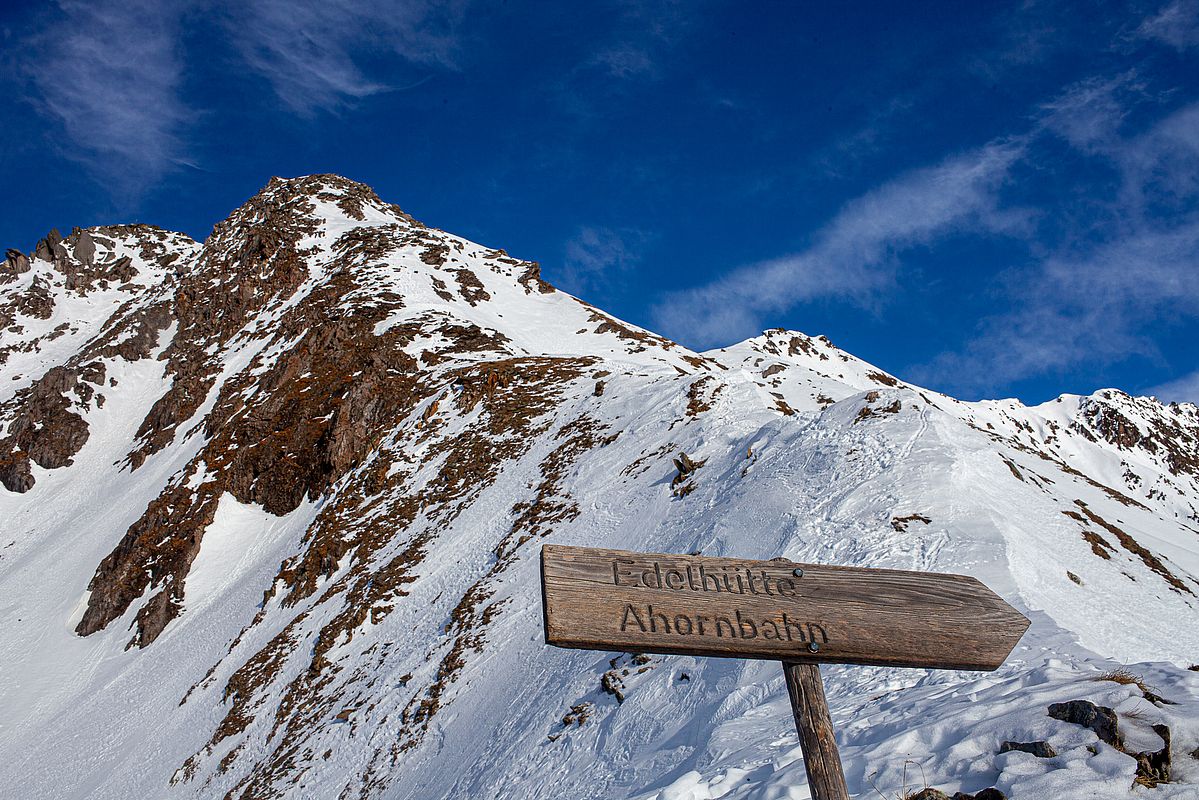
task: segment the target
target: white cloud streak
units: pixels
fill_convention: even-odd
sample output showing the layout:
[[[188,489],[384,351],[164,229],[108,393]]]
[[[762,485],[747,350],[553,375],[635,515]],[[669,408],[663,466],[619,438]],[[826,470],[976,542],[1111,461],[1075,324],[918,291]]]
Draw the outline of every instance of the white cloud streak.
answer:
[[[1027,223],[1022,213],[1001,209],[997,195],[1024,149],[1023,141],[995,142],[928,168],[907,173],[848,203],[816,237],[812,245],[800,253],[744,266],[705,286],[672,294],[653,310],[656,322],[664,332],[701,347],[722,344],[759,332],[766,317],[786,311],[800,303],[823,298],[836,298],[867,306],[894,285],[899,253],[962,230],[992,233],[1016,233]]]
[[[583,226],[564,246],[564,261],[559,280],[563,288],[576,294],[604,287],[625,274],[640,262],[640,251],[649,237],[640,230],[628,228],[617,230],[605,227]]]
[[[944,353],[930,364],[914,370],[916,381],[929,381],[963,390],[993,392],[1013,380],[1094,364],[1116,363],[1137,356],[1161,361],[1154,339],[1154,328],[1199,316],[1199,221],[1166,230],[1143,230],[1118,239],[1076,258],[1052,257],[1014,279],[1006,299],[1009,311],[983,319],[974,338],[958,351]]]
[[[1177,379],[1159,385],[1146,390],[1145,394],[1157,397],[1166,402],[1187,402],[1199,404],[1199,369]]]
[[[184,64],[179,48],[181,16],[146,0],[100,0],[96,2],[60,1],[61,16],[28,48],[28,70],[37,93],[35,103],[42,112],[61,126],[68,142],[63,152],[94,167],[102,178],[121,191],[133,191],[157,178],[183,158],[182,133],[192,114],[179,96]]]
[[[465,0],[414,2],[399,0],[371,3],[360,0],[254,0],[183,0],[171,4],[146,0],[60,0],[45,30],[23,41],[32,103],[62,130],[57,139],[64,154],[86,164],[118,194],[136,194],[176,166],[191,162],[186,140],[201,112],[190,107],[183,90],[188,69],[212,54],[186,48],[185,28],[218,19],[237,57],[236,72],[262,77],[287,109],[300,116],[338,110],[359,99],[382,92],[407,88],[424,80],[435,70],[453,69]],[[395,75],[397,61],[412,67],[411,79],[399,86],[372,76],[385,66]]]
[[[1137,34],[1142,38],[1160,41],[1180,51],[1199,45],[1199,0],[1175,0],[1165,5],[1156,15],[1147,19],[1138,27]]]
[[[1041,127],[1059,136],[1080,152],[1097,153],[1109,151],[1118,140],[1118,131],[1127,114],[1127,97],[1144,92],[1144,85],[1138,80],[1134,70],[1115,77],[1086,79],[1071,87],[1042,107]]]
[[[1122,178],[1122,189],[1108,204],[1108,235],[1095,245],[1089,242],[1096,234],[1084,235],[1074,251],[1051,255],[1030,268],[1007,275],[1006,311],[982,320],[975,336],[957,351],[943,353],[931,363],[915,369],[914,378],[962,390],[991,392],[1014,380],[1091,365],[1117,363],[1136,356],[1162,360],[1153,338],[1156,328],[1199,319],[1199,216],[1191,206],[1199,191],[1199,102],[1176,110],[1139,135],[1121,139],[1114,121],[1124,116],[1120,106],[1108,106],[1109,92],[1094,93],[1095,83],[1068,91],[1065,102],[1056,104],[1049,127],[1081,151],[1106,159]],[[1066,110],[1080,120],[1061,119]]]
[[[464,14],[464,2],[426,2],[403,0],[369,3],[358,0],[322,0],[318,2],[293,2],[289,0],[260,0],[250,3],[229,3],[226,17],[229,37],[248,66],[267,81],[281,101],[294,112],[305,117],[320,111],[335,111],[350,102],[385,91],[406,88],[423,77],[414,72],[400,85],[376,79],[363,63],[372,58],[406,62],[409,66],[426,70],[453,68],[458,50],[457,30]]]

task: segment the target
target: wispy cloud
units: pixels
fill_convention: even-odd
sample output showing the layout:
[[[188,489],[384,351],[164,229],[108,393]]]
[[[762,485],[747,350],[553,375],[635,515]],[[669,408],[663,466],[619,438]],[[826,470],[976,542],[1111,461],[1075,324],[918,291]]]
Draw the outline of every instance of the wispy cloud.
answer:
[[[626,79],[641,76],[655,76],[658,72],[656,64],[647,47],[626,42],[604,48],[594,55],[590,63],[601,67],[610,75],[619,79]]]
[[[914,369],[915,378],[963,391],[990,392],[1015,380],[1081,367],[1116,363],[1137,355],[1160,360],[1153,335],[1161,326],[1199,319],[1199,217],[1192,205],[1199,192],[1199,103],[1177,109],[1140,134],[1121,138],[1117,129],[1124,107],[1112,99],[1111,84],[1096,83],[1067,92],[1068,101],[1055,106],[1049,127],[1081,151],[1104,158],[1121,177],[1122,189],[1107,201],[1104,216],[1108,221],[1083,235],[1070,237],[1070,244],[1029,267],[1008,274],[1004,283],[1005,311],[982,319],[976,332],[961,348],[943,353],[932,362]],[[1070,108],[1066,124],[1059,117]]]
[[[413,70],[404,81],[383,80],[365,65],[372,59],[390,61],[393,72],[396,58],[414,68],[452,68],[458,53],[458,28],[464,13],[465,2],[426,2],[402,0],[369,3],[358,0],[323,0],[319,2],[293,2],[289,0],[260,0],[252,3],[230,3],[226,14],[230,38],[249,68],[265,79],[286,106],[300,115],[336,110],[351,101],[386,91],[407,87],[424,76]]]
[[[123,191],[133,191],[156,179],[184,158],[183,132],[192,114],[179,95],[184,70],[180,46],[181,5],[172,12],[147,0],[61,0],[54,21],[33,43],[37,57],[27,60],[36,106],[62,128],[65,138],[59,137],[64,154],[89,164],[102,179]]]
[[[1145,394],[1155,396],[1166,402],[1187,402],[1199,404],[1199,369],[1179,378],[1145,390]]]
[[[1144,92],[1145,86],[1132,70],[1114,77],[1090,77],[1070,87],[1042,106],[1041,126],[1059,136],[1077,150],[1089,153],[1109,152],[1118,140],[1120,127],[1129,111],[1129,99]]]
[[[1199,195],[1199,103],[1193,103],[1174,112],[1145,132],[1122,143],[1111,151],[1111,157],[1122,169],[1126,200],[1139,211],[1154,205],[1172,205],[1180,201],[1189,202]]]
[[[610,13],[612,29],[580,65],[583,70],[598,69],[616,82],[654,80],[663,76],[662,62],[678,43],[690,33],[696,21],[703,18],[704,10],[698,3],[679,0],[619,0],[612,5]]]
[[[264,79],[285,107],[297,115],[310,116],[319,111],[335,111],[362,97],[417,85],[436,69],[452,68],[459,50],[459,31],[466,0],[448,2],[393,0],[371,3],[360,0],[259,0],[247,3],[230,0],[180,0],[171,4],[140,0],[60,0],[45,29],[22,42],[34,56],[25,60],[31,102],[62,130],[57,139],[64,154],[86,163],[105,183],[123,193],[136,193],[176,166],[191,162],[186,141],[200,113],[188,104],[184,81],[190,70],[204,70],[205,80],[237,80],[248,74]],[[211,22],[221,23],[237,58],[232,75],[213,74],[210,52],[189,45],[188,30]],[[394,81],[398,63],[412,68],[404,81]]]
[[[656,321],[663,331],[698,346],[724,344],[760,331],[765,317],[783,312],[800,303],[822,298],[839,298],[865,306],[894,285],[899,253],[961,230],[991,233],[1010,233],[1022,230],[1026,221],[1022,212],[1001,208],[997,194],[1026,146],[1019,139],[992,143],[971,152],[948,159],[941,164],[907,173],[848,203],[816,237],[811,247],[792,255],[744,266],[705,286],[671,294],[653,310]]]
[[[1173,0],[1162,7],[1158,13],[1145,20],[1138,28],[1137,33],[1141,38],[1158,40],[1179,50],[1184,50],[1191,47],[1199,46],[1199,0]]]
[[[1013,381],[1035,375],[1050,374],[1081,366],[1114,363],[1136,356],[1161,360],[1154,341],[1155,328],[1199,315],[1199,221],[1166,230],[1143,230],[1120,238],[1075,257],[1053,257],[1010,278],[1005,312],[983,319],[974,337],[958,350],[943,353],[930,364],[914,369],[914,378],[959,390],[989,393]]]
[[[618,229],[584,226],[565,244],[563,265],[559,280],[563,288],[576,294],[605,287],[631,270],[641,259],[640,251],[648,239],[647,234],[640,230],[629,228]]]

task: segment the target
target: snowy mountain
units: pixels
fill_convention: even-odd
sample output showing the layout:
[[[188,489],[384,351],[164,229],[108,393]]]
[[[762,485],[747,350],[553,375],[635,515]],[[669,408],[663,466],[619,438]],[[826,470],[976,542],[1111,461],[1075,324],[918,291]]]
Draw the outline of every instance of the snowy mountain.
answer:
[[[334,175],[272,181],[201,243],[149,226],[109,226],[48,235],[27,255],[11,249],[0,274],[0,795],[27,798],[807,798],[809,793],[778,663],[555,650],[542,643],[538,555],[543,542],[974,574],[1033,621],[1006,666],[989,674],[830,666],[823,669],[851,793],[892,798],[930,785],[951,794],[996,787],[1010,798],[1199,798],[1199,671],[1186,669],[1199,661],[1199,409],[1108,390],[1028,408],[1013,400],[966,403],[908,384],[840,350],[826,339],[778,329],[731,347],[701,354],[613,317],[545,283],[536,265],[421,224],[365,187]],[[1119,733],[1101,735],[1049,706],[1080,699],[1110,710]],[[678,478],[680,453],[701,466]]]

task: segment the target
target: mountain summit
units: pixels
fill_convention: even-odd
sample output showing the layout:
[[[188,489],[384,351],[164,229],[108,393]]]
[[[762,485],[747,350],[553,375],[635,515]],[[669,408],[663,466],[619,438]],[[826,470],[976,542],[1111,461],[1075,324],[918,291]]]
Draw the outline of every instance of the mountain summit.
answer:
[[[1151,781],[1161,797],[1191,797],[1199,780],[1199,672],[1184,669],[1199,660],[1199,408],[1107,391],[1026,407],[1013,400],[966,403],[906,383],[818,338],[782,329],[702,354],[609,315],[547,284],[537,265],[423,225],[361,184],[331,174],[272,181],[199,243],[144,224],[52,231],[27,254],[11,249],[0,267],[0,701],[0,786],[20,797],[433,797],[718,798],[803,797],[804,775],[777,664],[550,650],[542,642],[537,560],[542,542],[971,573],[1034,620],[1014,658],[995,675],[843,667],[825,669],[851,789],[895,794],[916,771],[934,786],[971,793],[994,785],[1012,797],[1122,797]],[[1087,700],[1117,716],[1122,738],[1100,744],[1090,729],[1046,715],[1051,703]],[[1036,741],[1052,745],[1053,759],[1001,745]]]

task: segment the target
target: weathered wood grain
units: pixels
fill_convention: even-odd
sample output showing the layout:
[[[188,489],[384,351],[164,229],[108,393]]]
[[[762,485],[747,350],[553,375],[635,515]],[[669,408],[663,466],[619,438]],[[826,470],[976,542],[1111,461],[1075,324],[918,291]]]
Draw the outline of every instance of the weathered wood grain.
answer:
[[[819,666],[814,664],[783,662],[783,666],[797,730],[799,734],[804,763],[813,800],[850,800],[840,760],[830,714],[824,692]]]
[[[542,580],[546,643],[564,647],[782,660],[803,663],[830,662],[935,668],[993,670],[1002,664],[1030,622],[974,578],[956,575],[677,555],[546,545],[542,551]]]

